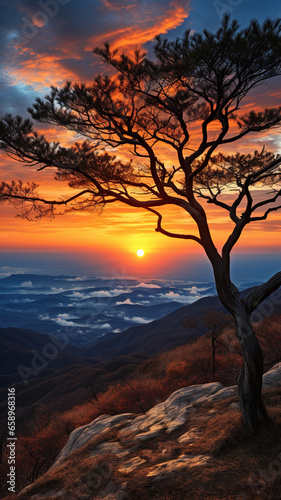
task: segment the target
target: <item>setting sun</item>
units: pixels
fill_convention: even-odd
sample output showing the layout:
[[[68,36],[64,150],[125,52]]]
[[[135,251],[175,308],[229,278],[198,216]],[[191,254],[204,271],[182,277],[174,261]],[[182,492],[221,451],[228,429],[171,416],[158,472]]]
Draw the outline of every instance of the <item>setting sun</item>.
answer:
[[[144,255],[144,251],[142,249],[138,249],[140,250],[137,250],[137,254],[139,257],[143,257]]]

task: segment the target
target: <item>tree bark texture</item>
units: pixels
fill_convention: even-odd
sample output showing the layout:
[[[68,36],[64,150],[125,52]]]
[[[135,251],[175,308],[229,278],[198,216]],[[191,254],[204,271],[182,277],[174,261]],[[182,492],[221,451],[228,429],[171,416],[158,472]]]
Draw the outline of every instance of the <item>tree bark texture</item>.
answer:
[[[255,300],[255,307],[249,307],[249,300],[241,298],[238,290],[231,281],[229,275],[225,266],[215,265],[214,270],[216,285],[219,297],[222,303],[232,315],[236,324],[236,333],[242,349],[243,365],[238,384],[238,389],[240,406],[243,422],[254,432],[256,433],[261,423],[270,420],[262,398],[263,355],[260,346],[253,330],[250,318],[252,310],[256,307],[257,302],[261,303],[261,294],[259,289],[259,300]],[[273,287],[266,284],[263,287],[264,299],[269,295]],[[252,291],[252,296],[256,295]]]
[[[216,339],[212,338],[212,372],[213,380],[215,380],[215,373],[216,369],[215,364],[215,353],[216,349],[215,340]]]
[[[253,432],[257,431],[261,423],[270,419],[264,404],[262,397],[263,356],[263,354],[253,330],[249,315],[241,307],[242,311],[236,313],[235,318],[238,338],[242,349],[243,363],[242,371],[239,378],[238,387],[240,407],[243,421]]]

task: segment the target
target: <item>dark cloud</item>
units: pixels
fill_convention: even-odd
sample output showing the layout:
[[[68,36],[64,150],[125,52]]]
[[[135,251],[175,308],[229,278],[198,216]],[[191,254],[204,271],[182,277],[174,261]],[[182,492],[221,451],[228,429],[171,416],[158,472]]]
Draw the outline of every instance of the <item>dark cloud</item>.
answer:
[[[3,50],[1,60],[4,69],[4,73],[15,86],[19,83],[31,85],[37,90],[46,88],[52,83],[60,84],[67,79],[84,81],[91,80],[96,72],[102,70],[99,61],[92,53],[92,49],[97,45],[101,45],[104,41],[109,41],[115,46],[128,47],[143,44],[152,39],[160,32],[164,33],[182,23],[188,17],[188,2],[184,0],[157,0],[152,3],[146,0],[140,0],[134,3],[126,0],[102,0],[98,1],[86,0],[78,4],[70,0],[34,0],[23,2],[12,1],[2,1],[3,16],[0,25]]]
[[[0,78],[0,118],[7,113],[16,114],[26,117],[29,116],[27,112],[27,107],[35,100],[36,94],[31,86],[25,85],[12,86],[8,84],[5,80]]]
[[[262,22],[267,18],[276,18],[281,16],[281,7],[280,3],[271,1],[267,2],[263,0],[211,0],[201,0],[199,1],[192,1],[190,13],[187,24],[193,29],[200,32],[206,28],[212,31],[217,29],[220,23],[222,15],[228,12],[234,20],[237,18],[242,28],[249,24],[250,20],[254,18]]]

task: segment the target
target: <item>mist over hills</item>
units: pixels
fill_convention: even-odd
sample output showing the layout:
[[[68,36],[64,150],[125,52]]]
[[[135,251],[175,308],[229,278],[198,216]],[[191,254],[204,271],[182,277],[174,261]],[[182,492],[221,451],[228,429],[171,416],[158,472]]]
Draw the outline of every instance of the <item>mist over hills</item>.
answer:
[[[196,283],[185,281],[150,280],[145,282],[131,277],[93,278],[74,276],[53,276],[26,274],[15,274],[0,280],[0,327],[14,327],[34,330],[41,333],[54,335],[63,331],[67,333],[70,343],[77,345],[88,345],[108,333],[118,333],[136,325],[144,325],[180,308],[184,304],[192,303],[203,296],[216,292],[212,283]]]
[[[30,275],[13,275],[0,281],[0,297],[1,309],[8,315],[1,318],[1,324],[9,321],[9,327],[0,328],[0,372],[1,376],[0,395],[0,412],[6,410],[6,387],[15,384],[17,392],[17,400],[19,407],[24,408],[42,403],[49,404],[59,397],[63,408],[70,406],[85,396],[85,387],[89,380],[93,380],[97,389],[126,377],[141,363],[147,359],[186,343],[205,332],[182,326],[184,318],[202,317],[209,310],[224,310],[217,296],[202,296],[215,292],[212,284],[198,284],[183,282],[154,280],[144,283],[134,279],[116,283],[104,278],[55,277]],[[50,318],[49,322],[41,319],[37,324],[54,327],[47,334],[35,331],[31,327],[33,319],[37,315],[45,314]],[[281,300],[276,300],[275,294],[275,301],[268,300],[262,314],[267,314],[280,311]],[[103,325],[110,321],[111,331],[97,334],[98,330],[97,326]],[[122,331],[117,328],[112,330],[115,321],[127,326],[132,325]],[[22,322],[29,323],[29,328],[17,328],[18,317],[22,318]],[[75,318],[66,320],[66,310],[75,310]],[[65,320],[66,326],[59,325],[54,318]],[[84,300],[87,304],[87,315],[83,306]],[[247,294],[249,290],[245,290],[242,294]],[[128,316],[131,321],[123,319]]]

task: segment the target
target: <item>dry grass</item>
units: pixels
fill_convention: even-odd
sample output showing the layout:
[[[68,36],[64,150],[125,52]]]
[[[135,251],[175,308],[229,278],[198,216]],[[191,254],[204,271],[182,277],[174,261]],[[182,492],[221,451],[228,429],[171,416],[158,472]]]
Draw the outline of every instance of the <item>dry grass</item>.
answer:
[[[101,433],[89,443],[82,448],[74,452],[68,457],[55,470],[51,469],[43,476],[33,483],[27,491],[19,494],[16,498],[20,500],[30,500],[31,495],[38,495],[35,500],[40,500],[40,495],[45,499],[51,500],[59,497],[55,495],[59,490],[63,490],[66,498],[69,500],[82,499],[86,500],[92,498],[99,494],[106,486],[109,481],[114,482],[118,488],[119,483],[116,477],[116,472],[114,467],[111,463],[111,457],[108,453],[102,456],[94,457],[90,456],[92,450],[99,444],[103,442],[115,441],[118,432],[116,428],[105,432]],[[54,491],[53,496],[43,497],[44,493],[50,491]]]
[[[281,419],[280,390],[275,389],[266,391],[264,397],[273,422],[263,427],[257,435],[253,435],[242,423],[239,411],[228,407],[230,403],[235,401],[235,397],[221,403],[215,403],[211,406],[203,403],[200,408],[200,416],[209,415],[207,422],[195,417],[188,422],[186,426],[172,435],[164,444],[166,449],[172,449],[168,460],[172,460],[179,450],[176,445],[178,436],[187,431],[194,426],[202,435],[194,445],[187,444],[179,451],[194,454],[205,454],[212,455],[213,459],[211,467],[193,468],[163,477],[158,480],[147,478],[139,469],[128,484],[129,499],[134,500],[152,499],[175,500],[281,500]],[[149,448],[154,448],[155,454],[159,451],[160,443],[158,438]],[[212,414],[213,408],[217,412]]]

